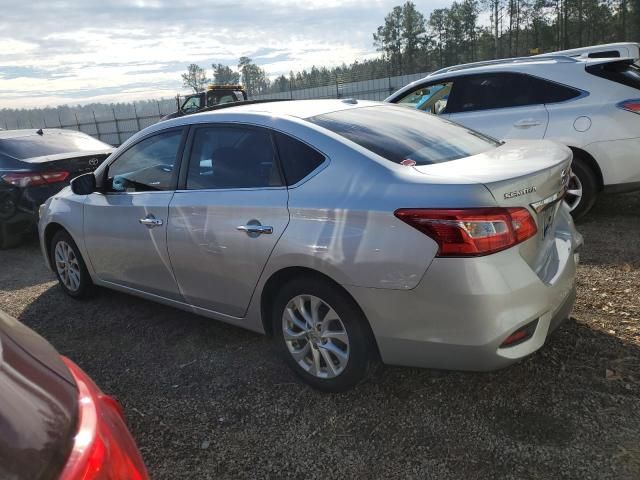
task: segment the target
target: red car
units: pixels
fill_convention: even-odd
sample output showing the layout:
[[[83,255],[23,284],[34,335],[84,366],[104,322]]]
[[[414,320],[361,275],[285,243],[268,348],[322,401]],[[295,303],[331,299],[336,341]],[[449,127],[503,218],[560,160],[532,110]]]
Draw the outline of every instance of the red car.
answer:
[[[59,355],[46,340],[10,316],[0,311],[0,478],[37,480],[46,479],[75,480],[145,480],[149,477],[137,447],[125,424],[122,408],[116,400],[104,394],[87,375],[73,361]]]

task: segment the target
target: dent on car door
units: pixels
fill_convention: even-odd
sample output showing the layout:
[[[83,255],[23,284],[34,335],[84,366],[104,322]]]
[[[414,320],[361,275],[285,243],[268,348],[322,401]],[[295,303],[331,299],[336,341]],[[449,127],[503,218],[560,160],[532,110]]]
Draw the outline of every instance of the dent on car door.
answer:
[[[449,120],[498,139],[518,138],[523,139],[543,139],[548,123],[548,113],[540,97],[537,85],[530,76],[508,72],[498,72],[485,74],[462,76],[455,79],[454,94],[447,108],[450,113]]]
[[[189,143],[189,163],[183,167],[180,188],[173,197],[169,209],[168,248],[177,281],[186,301],[198,307],[234,317],[243,317],[261,273],[273,249],[289,222],[288,192],[283,180],[275,151],[271,132],[263,128],[240,126],[209,126],[194,128]]]
[[[184,129],[179,128],[161,132],[143,139],[119,155],[107,169],[103,191],[88,195],[84,208],[84,222],[85,242],[92,267],[100,280],[177,300],[181,299],[170,264],[166,244],[166,234],[169,202],[175,191],[180,155],[185,135]]]

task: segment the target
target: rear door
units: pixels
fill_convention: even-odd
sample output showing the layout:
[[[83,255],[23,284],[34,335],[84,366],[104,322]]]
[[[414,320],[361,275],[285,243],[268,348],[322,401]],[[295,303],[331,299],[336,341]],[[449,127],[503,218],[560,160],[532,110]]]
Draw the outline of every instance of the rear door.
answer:
[[[107,169],[105,191],[88,195],[84,205],[84,235],[90,261],[99,279],[105,281],[172,299],[181,300],[168,257],[166,238],[169,216],[169,203],[174,194],[177,181],[180,155],[185,135],[185,128],[175,128],[150,135],[132,146],[117,157]]]
[[[189,160],[181,172],[181,185],[169,205],[168,248],[176,278],[183,296],[192,305],[235,317],[244,316],[258,279],[273,249],[289,222],[287,189],[284,183],[277,158],[271,131],[264,128],[234,124],[230,125],[205,125],[194,128],[191,135]]]
[[[449,119],[460,124],[498,139],[543,139],[548,123],[548,114],[540,97],[541,86],[530,76],[511,72],[497,72],[454,77],[452,96],[446,108],[450,114]]]

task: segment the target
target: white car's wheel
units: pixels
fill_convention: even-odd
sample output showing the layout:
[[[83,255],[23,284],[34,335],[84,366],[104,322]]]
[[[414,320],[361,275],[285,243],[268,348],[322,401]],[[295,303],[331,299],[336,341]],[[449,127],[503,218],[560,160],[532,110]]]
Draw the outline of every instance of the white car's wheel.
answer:
[[[586,214],[593,206],[596,200],[598,192],[598,183],[594,172],[578,157],[574,157],[572,164],[572,176],[565,197],[565,201],[569,207],[574,218],[577,219]]]

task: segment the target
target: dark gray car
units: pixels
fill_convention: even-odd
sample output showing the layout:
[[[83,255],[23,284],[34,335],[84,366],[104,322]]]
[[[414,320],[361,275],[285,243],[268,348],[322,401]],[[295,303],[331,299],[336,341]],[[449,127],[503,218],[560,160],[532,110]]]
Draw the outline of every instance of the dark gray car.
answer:
[[[7,248],[17,245],[25,234],[36,230],[38,208],[46,199],[60,191],[76,176],[95,170],[107,157],[113,151],[112,147],[81,132],[67,130],[53,129],[10,130],[0,132],[0,248]]]

